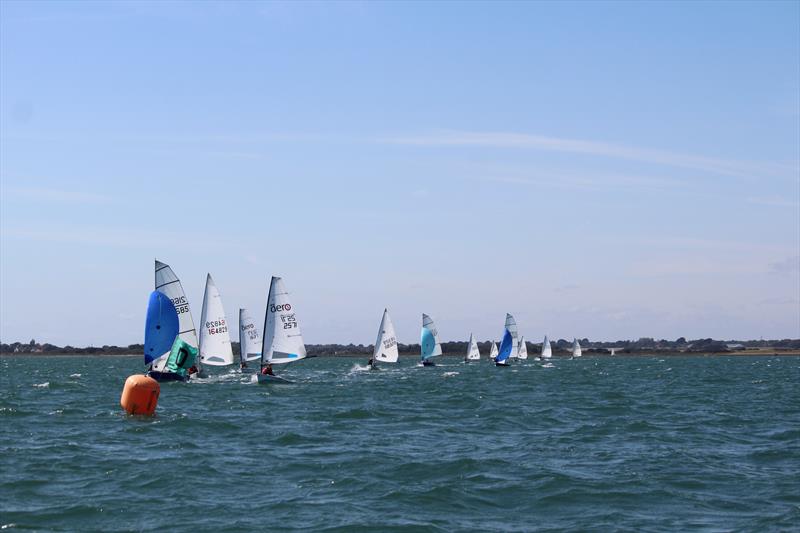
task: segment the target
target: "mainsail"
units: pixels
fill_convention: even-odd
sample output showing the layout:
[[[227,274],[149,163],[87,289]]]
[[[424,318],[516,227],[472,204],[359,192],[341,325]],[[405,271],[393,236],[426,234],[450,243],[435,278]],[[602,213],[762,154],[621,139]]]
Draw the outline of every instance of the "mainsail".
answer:
[[[373,354],[373,360],[392,363],[398,361],[398,345],[393,325],[387,309],[385,309],[383,314],[376,341]]]
[[[281,277],[272,277],[269,289],[265,320],[261,359],[262,365],[269,363],[278,364],[293,362],[306,357],[306,351],[299,325],[294,309],[289,300],[289,296]]]
[[[572,349],[572,356],[575,357],[581,357],[582,355],[582,351],[581,347],[577,338],[574,338]]]
[[[216,366],[225,366],[233,363],[233,356],[228,326],[219,292],[210,274],[208,274],[205,289],[201,318],[201,325],[199,343],[200,363]]]
[[[517,326],[516,322],[514,318],[511,314],[507,313],[505,323],[505,330],[509,332],[513,341],[511,348],[510,358],[518,358],[518,333]]]
[[[239,309],[239,320],[240,360],[241,362],[254,360],[261,358],[261,336],[255,323],[251,317],[247,309]]]
[[[477,343],[474,338],[473,334],[471,332],[467,350],[465,360],[469,361],[480,360],[480,354],[479,349]]]
[[[552,356],[552,350],[550,342],[547,336],[545,336],[542,346],[541,355],[542,359],[550,359]]]
[[[493,341],[491,345],[489,357],[491,359],[495,359],[498,354],[498,348],[496,342]]]
[[[518,359],[523,360],[527,359],[528,356],[526,343],[524,339],[524,336],[522,336],[519,341],[518,350]]]
[[[149,364],[157,358],[169,352],[179,332],[179,320],[174,306],[168,297],[160,292],[154,291],[150,294],[146,319],[144,349],[144,358],[145,364]]]
[[[431,317],[423,313],[422,316],[421,343],[421,360],[426,360],[442,354],[441,347],[438,336],[438,332]]]
[[[179,321],[179,337],[193,348],[198,346],[197,336],[190,310],[189,303],[186,297],[180,281],[168,265],[155,259],[155,290],[162,293],[169,298],[175,308]],[[164,371],[169,350],[153,361],[153,370]]]

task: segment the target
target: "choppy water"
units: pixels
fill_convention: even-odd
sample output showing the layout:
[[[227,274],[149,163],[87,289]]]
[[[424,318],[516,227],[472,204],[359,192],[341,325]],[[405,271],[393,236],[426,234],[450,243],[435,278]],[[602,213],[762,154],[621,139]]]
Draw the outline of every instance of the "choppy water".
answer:
[[[7,357],[0,360],[0,525],[33,530],[104,530],[235,531],[239,530],[444,531],[619,530],[623,531],[734,530],[797,530],[800,525],[800,358],[639,358],[629,357],[556,360],[552,369],[530,362],[507,369],[443,358],[437,368],[417,368],[410,359],[378,372],[360,371],[356,359],[313,359],[296,364],[283,374],[298,381],[293,386],[264,386],[243,382],[240,375],[222,373],[202,382],[163,384],[157,416],[151,419],[125,416],[117,404],[125,377],[141,370],[139,358]]]

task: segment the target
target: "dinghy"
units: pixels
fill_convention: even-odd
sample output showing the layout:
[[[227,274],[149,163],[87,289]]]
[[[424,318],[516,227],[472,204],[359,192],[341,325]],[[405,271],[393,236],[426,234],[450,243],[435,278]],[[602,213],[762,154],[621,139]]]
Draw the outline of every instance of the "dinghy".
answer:
[[[173,305],[178,318],[179,326],[178,337],[195,350],[198,344],[196,332],[191,314],[188,300],[185,295],[180,281],[168,265],[155,259],[155,290],[166,296]],[[175,339],[173,338],[166,350],[152,361],[148,374],[156,380],[173,380],[166,368],[168,358],[171,352],[170,347]],[[196,377],[205,377],[199,362],[196,366],[197,372]]]
[[[247,367],[247,362],[261,358],[261,336],[255,323],[251,317],[247,309],[239,308],[239,324],[240,330],[239,334],[240,350],[240,368],[242,373],[249,372],[255,371]]]
[[[527,349],[526,343],[523,335],[519,341],[517,358],[520,360],[525,360],[528,358]]]
[[[398,361],[399,354],[395,331],[387,309],[385,309],[383,313],[382,319],[379,327],[378,334],[374,347],[373,355],[368,364],[371,369],[377,369],[377,362],[394,363]]]
[[[490,347],[489,359],[493,361],[496,357],[498,353],[498,349],[497,345],[495,341],[492,341],[491,348]]]
[[[480,360],[480,354],[479,349],[477,343],[474,338],[473,334],[471,332],[469,342],[467,348],[467,352],[465,356],[465,362],[477,361]]]
[[[505,367],[510,366],[509,359],[513,356],[517,346],[516,338],[517,334],[517,328],[515,320],[511,314],[507,314],[505,324],[504,333],[497,357],[495,359],[495,366]]]
[[[552,350],[550,342],[546,334],[542,343],[541,356],[542,360],[550,359],[552,356]]]
[[[269,373],[263,373],[264,371],[271,372],[271,364],[283,364],[297,361],[306,357],[306,351],[294,309],[289,299],[289,295],[280,277],[272,277],[269,290],[266,312],[261,354],[261,372],[256,375],[258,383],[290,383],[292,382]]]
[[[431,317],[423,313],[422,316],[421,343],[421,357],[420,364],[423,366],[435,366],[435,363],[430,359],[442,354],[441,347],[438,336],[438,332]]]
[[[210,274],[208,274],[205,289],[201,318],[201,324],[199,344],[200,363],[213,366],[227,366],[234,362],[228,326],[223,306],[219,292]]]
[[[574,338],[573,344],[572,347],[572,356],[573,358],[577,358],[582,356],[582,351],[581,347],[577,338]]]

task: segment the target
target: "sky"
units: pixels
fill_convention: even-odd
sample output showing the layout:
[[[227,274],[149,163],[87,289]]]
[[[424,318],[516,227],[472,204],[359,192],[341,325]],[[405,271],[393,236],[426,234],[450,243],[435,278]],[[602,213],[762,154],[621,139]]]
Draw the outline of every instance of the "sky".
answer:
[[[401,343],[418,343],[422,312],[435,318],[442,340],[500,339],[507,311],[512,312],[525,338],[636,339],[640,337],[746,339],[800,337],[800,2],[510,2],[321,2],[18,2],[0,1],[0,340],[82,345],[143,343],[144,317],[156,258],[171,265],[180,277],[198,323],[206,273],[213,275],[233,325],[242,306],[263,317],[270,276],[284,277],[307,343],[373,343],[384,307],[389,308]]]

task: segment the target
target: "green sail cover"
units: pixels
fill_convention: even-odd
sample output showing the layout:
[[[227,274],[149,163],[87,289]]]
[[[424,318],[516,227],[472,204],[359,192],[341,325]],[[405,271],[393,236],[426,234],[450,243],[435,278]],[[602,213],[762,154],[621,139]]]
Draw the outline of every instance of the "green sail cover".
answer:
[[[188,369],[194,365],[198,354],[198,349],[192,346],[179,337],[176,337],[169,355],[165,366],[167,371],[181,375],[185,375]]]

